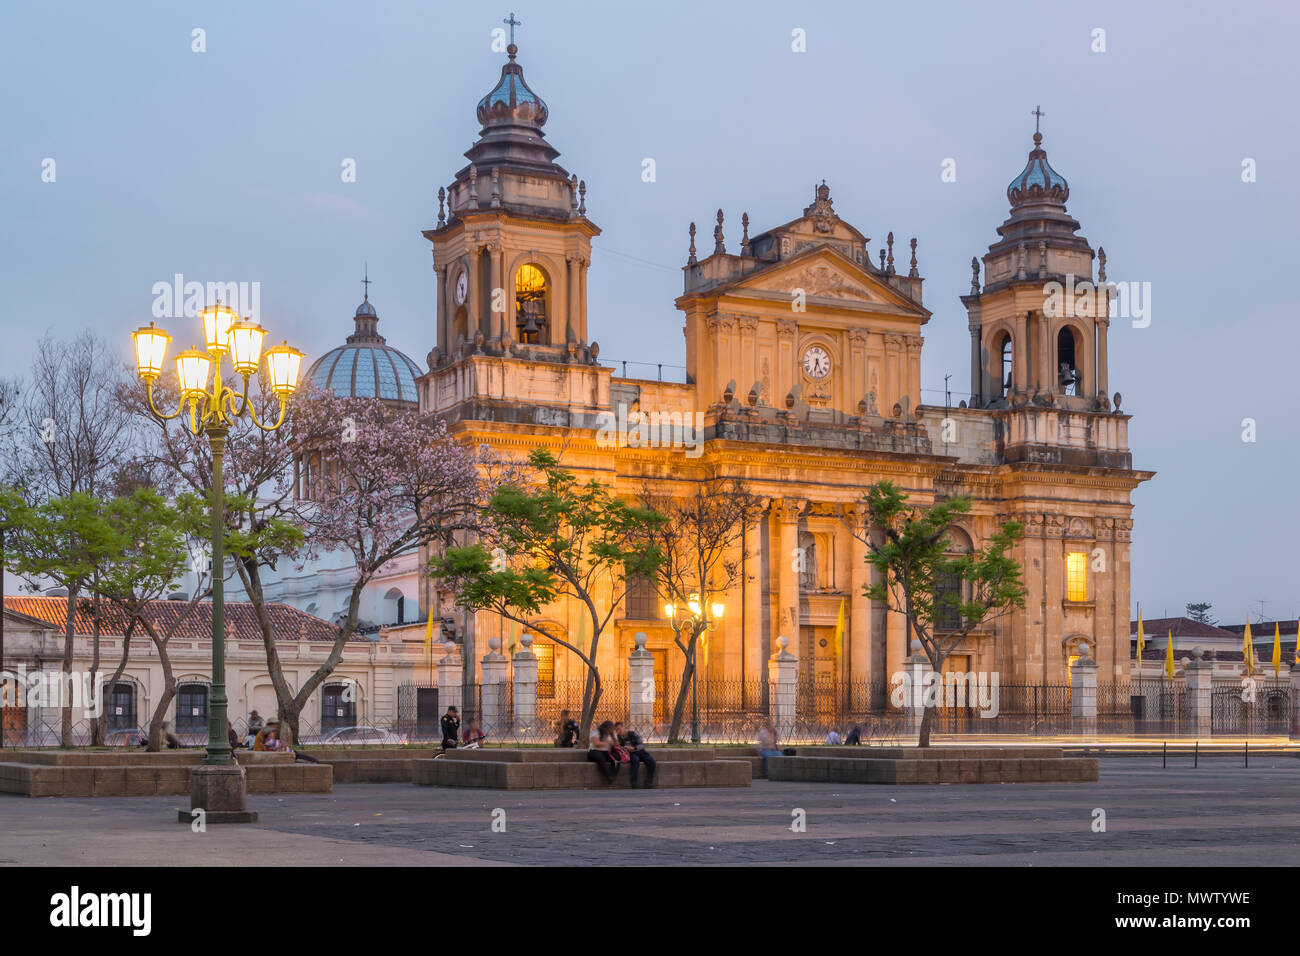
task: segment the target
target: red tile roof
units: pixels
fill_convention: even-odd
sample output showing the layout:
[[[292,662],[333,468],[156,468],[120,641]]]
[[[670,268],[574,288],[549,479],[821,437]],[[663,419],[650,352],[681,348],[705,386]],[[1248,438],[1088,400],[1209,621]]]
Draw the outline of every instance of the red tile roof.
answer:
[[[211,638],[212,606],[210,601],[199,602],[191,609],[188,601],[155,600],[148,603],[150,620],[161,635],[175,624],[174,636],[183,640]],[[272,603],[266,606],[277,640],[333,642],[339,630],[328,622],[284,604]],[[62,632],[65,625],[68,598],[40,596],[5,596],[4,607],[44,622]],[[224,608],[228,640],[262,640],[262,634],[251,602],[225,601]],[[100,630],[102,635],[121,635],[127,627],[127,617],[123,610],[108,602],[101,602]],[[77,635],[92,635],[94,627],[94,604],[89,598],[81,597],[77,602],[74,630]],[[351,640],[364,641],[364,637],[354,634]]]

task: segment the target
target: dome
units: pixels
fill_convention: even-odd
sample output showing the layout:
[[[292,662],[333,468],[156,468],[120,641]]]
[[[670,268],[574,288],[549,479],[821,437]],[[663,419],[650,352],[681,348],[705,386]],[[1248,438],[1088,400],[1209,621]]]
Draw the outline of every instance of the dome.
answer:
[[[512,42],[507,49],[509,60],[502,68],[501,76],[496,86],[480,100],[477,109],[477,118],[482,126],[506,124],[514,124],[530,126],[540,129],[548,119],[548,109],[544,101],[529,88],[524,80],[522,68],[516,61],[517,48]]]
[[[1030,152],[1025,169],[1008,185],[1007,196],[1013,208],[1030,202],[1048,202],[1063,205],[1069,194],[1068,182],[1049,165],[1046,152],[1041,146],[1042,134],[1037,131],[1034,135],[1034,147]]]
[[[306,377],[313,387],[332,392],[338,397],[375,398],[414,404],[418,403],[416,379],[423,374],[413,360],[398,350],[386,345],[386,339],[377,332],[377,311],[369,301],[368,292],[354,314],[355,330],[344,345],[328,352],[310,366]]]

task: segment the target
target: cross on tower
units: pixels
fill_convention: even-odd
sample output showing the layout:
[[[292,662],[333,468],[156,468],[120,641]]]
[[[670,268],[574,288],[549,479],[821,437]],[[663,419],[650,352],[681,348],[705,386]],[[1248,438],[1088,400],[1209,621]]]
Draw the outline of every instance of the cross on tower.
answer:
[[[1035,115],[1036,119],[1036,125],[1035,132],[1039,134],[1039,122],[1041,118],[1045,113],[1041,111],[1040,107],[1036,105],[1036,108],[1031,115]]]
[[[365,300],[368,301],[368,285],[372,282],[368,278],[368,262],[365,267],[365,274],[363,280],[363,285],[365,289]]]
[[[508,19],[503,19],[502,22],[508,24],[510,28],[510,43],[514,45],[514,28],[519,25],[522,25],[522,22],[515,19],[515,14],[511,12]]]

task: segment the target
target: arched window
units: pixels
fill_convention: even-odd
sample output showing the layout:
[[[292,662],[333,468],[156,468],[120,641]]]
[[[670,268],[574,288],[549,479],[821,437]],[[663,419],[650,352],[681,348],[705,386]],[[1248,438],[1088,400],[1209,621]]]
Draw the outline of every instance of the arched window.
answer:
[[[404,623],[405,600],[403,593],[397,588],[391,588],[385,595],[383,601],[383,624]]]
[[[934,624],[935,631],[952,631],[960,629],[962,622],[959,603],[967,598],[969,589],[956,572],[945,572],[938,575],[935,582],[935,594],[936,608]],[[945,559],[952,560],[970,554],[974,550],[970,538],[961,528],[952,528],[949,534],[945,549]]]
[[[137,699],[135,684],[126,682],[116,682],[108,693],[108,731],[133,731],[137,730],[136,703]]]
[[[1058,383],[1067,395],[1080,395],[1083,376],[1083,370],[1079,361],[1082,357],[1075,331],[1072,327],[1067,326],[1059,330],[1057,338]]]
[[[545,273],[534,264],[524,264],[519,268],[516,278],[516,340],[521,343],[534,344],[545,342],[547,327],[547,303],[548,283]]]
[[[177,733],[201,734],[207,731],[209,718],[209,689],[206,684],[190,682],[178,685],[176,700],[175,728]]]
[[[1010,391],[1013,381],[1013,369],[1014,355],[1012,338],[1009,332],[1002,331],[994,336],[992,354],[996,363],[990,371],[991,375],[995,380],[992,384],[992,399],[1005,397]]]

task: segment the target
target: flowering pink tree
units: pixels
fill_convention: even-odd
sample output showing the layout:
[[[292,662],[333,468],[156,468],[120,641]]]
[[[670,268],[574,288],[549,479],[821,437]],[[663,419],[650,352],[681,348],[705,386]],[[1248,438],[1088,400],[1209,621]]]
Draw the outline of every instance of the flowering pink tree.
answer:
[[[476,454],[454,440],[441,420],[374,399],[340,398],[319,392],[305,397],[294,410],[293,426],[296,448],[317,463],[308,477],[310,505],[302,510],[306,557],[339,550],[349,554],[355,566],[355,576],[340,629],[328,657],[286,704],[281,695],[281,717],[296,734],[297,715],[310,697],[340,661],[346,643],[356,631],[362,592],[383,567],[404,553],[431,545],[449,546],[458,535],[476,532],[480,526],[485,483]]]

